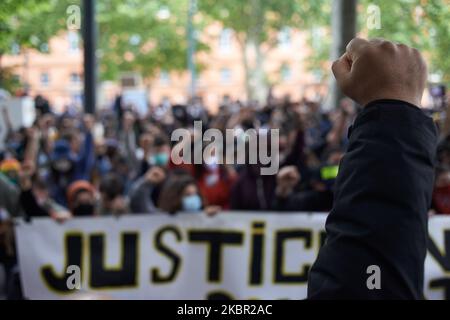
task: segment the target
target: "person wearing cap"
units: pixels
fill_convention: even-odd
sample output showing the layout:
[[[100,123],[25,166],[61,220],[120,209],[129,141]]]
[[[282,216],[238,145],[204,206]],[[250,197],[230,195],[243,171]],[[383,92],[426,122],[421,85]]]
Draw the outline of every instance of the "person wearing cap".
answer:
[[[94,124],[92,117],[87,117],[84,122],[86,131],[84,141],[81,145],[80,142],[79,133],[73,132],[69,133],[62,139],[56,141],[50,157],[51,161],[51,172],[50,177],[51,183],[51,196],[61,205],[67,206],[66,190],[71,183],[77,180],[89,180],[92,169],[95,163],[95,157],[93,137],[91,132]]]
[[[18,176],[21,166],[19,161],[13,158],[9,158],[11,159],[6,159],[1,162],[0,165],[0,172],[9,179],[10,182],[17,185],[18,181]]]
[[[71,212],[74,217],[87,216],[94,216],[96,213],[96,189],[92,184],[87,181],[79,180],[72,183],[69,187],[67,191],[67,195],[68,205]]]

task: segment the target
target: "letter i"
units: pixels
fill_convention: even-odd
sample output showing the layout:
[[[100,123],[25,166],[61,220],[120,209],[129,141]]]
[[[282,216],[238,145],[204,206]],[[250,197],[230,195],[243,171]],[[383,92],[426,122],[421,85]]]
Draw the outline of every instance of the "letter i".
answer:
[[[250,270],[250,285],[259,285],[262,283],[263,275],[263,269],[264,257],[263,253],[264,247],[264,236],[265,222],[254,222],[252,226],[251,235],[251,247]]]

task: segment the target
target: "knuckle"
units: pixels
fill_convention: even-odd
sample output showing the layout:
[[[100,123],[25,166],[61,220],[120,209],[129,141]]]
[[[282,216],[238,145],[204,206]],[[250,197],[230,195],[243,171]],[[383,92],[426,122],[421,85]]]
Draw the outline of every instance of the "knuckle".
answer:
[[[332,64],[331,68],[333,73],[336,74],[337,68],[338,68],[339,60],[335,60]]]
[[[387,40],[380,42],[380,46],[383,50],[390,51],[395,51],[396,47],[397,46],[393,43],[389,41],[385,41]]]
[[[408,46],[402,43],[400,43],[396,45],[397,47],[398,48],[405,51],[409,51],[411,48]]]

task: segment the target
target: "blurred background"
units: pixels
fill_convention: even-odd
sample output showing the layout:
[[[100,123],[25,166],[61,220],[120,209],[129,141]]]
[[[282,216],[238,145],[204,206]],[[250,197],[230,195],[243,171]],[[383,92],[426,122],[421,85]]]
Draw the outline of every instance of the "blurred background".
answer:
[[[356,36],[367,38],[381,37],[420,49],[429,65],[428,83],[421,106],[434,120],[440,130],[436,177],[429,215],[450,214],[450,117],[447,88],[450,84],[450,0],[71,0],[0,0],[0,298],[24,299],[22,288],[35,289],[31,282],[23,283],[16,257],[27,252],[16,252],[13,218],[49,217],[61,222],[71,218],[185,212],[204,213],[208,216],[247,211],[253,214],[292,212],[300,213],[327,212],[332,208],[334,186],[339,164],[348,144],[347,131],[362,107],[342,95],[333,79],[330,68],[332,62],[342,55],[348,42]],[[173,131],[182,128],[188,129],[192,137],[188,149],[203,151],[209,145],[200,139],[205,129],[233,130],[232,144],[249,141],[245,130],[256,129],[261,137],[272,129],[279,129],[279,172],[275,175],[260,175],[261,164],[223,164],[218,161],[219,154],[210,155],[209,163],[176,165],[171,158],[171,152],[179,143],[170,139]],[[199,131],[193,127],[194,121],[202,121],[203,129]],[[41,249],[53,242],[41,242],[31,244]],[[51,258],[63,260],[58,254],[49,250]],[[225,152],[230,145],[224,143],[217,152]]]
[[[88,36],[90,54],[95,56],[96,63],[87,66],[95,66],[96,108],[108,107],[118,93],[124,90],[127,98],[139,105],[145,100],[154,105],[168,98],[174,103],[184,103],[193,95],[201,96],[210,110],[216,112],[225,94],[232,99],[265,101],[269,92],[278,97],[288,95],[295,100],[303,98],[319,101],[327,101],[327,107],[334,107],[335,100],[326,98],[332,93],[330,81],[330,61],[340,54],[347,41],[355,35],[363,37],[383,37],[416,47],[423,52],[430,66],[429,84],[450,84],[450,62],[447,51],[450,46],[450,5],[448,0],[355,1],[255,0],[246,1],[186,0],[108,0],[86,1],[93,11],[91,15],[83,9],[83,1],[69,0],[5,0],[1,2],[0,19],[0,57],[1,87],[15,94],[44,95],[56,111],[61,112],[70,107],[83,108],[83,80],[86,74],[95,70],[84,69],[83,38]],[[432,102],[429,95],[424,102],[428,107]],[[91,29],[82,31],[85,26]]]

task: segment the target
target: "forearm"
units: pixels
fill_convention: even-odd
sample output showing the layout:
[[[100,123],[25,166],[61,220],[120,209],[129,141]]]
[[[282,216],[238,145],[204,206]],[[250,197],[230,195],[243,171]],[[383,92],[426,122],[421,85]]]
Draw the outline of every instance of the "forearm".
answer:
[[[156,211],[156,209],[151,197],[152,192],[154,187],[151,183],[145,180],[145,177],[138,179],[132,187],[129,195],[130,199],[130,208],[133,213],[148,213]]]
[[[349,148],[341,163],[335,187],[335,195],[333,208],[326,222],[327,238],[311,271],[308,297],[325,299],[339,296],[343,299],[348,298],[418,299],[422,296],[423,271],[427,242],[427,213],[433,187],[437,132],[432,120],[424,115],[420,109],[400,101],[381,101],[371,104],[358,116],[350,132]],[[365,270],[371,265],[377,265],[382,270],[381,287],[387,290],[367,291]],[[326,290],[320,287],[321,281],[329,281]]]
[[[30,137],[28,142],[26,146],[24,157],[24,161],[34,163],[36,163],[39,150],[39,138],[38,136],[36,137]]]
[[[131,167],[132,168],[137,168],[138,164],[138,160],[136,156],[136,148],[135,135],[131,128],[130,130],[124,132],[121,136],[121,141],[123,144],[125,148],[126,157],[127,161]]]
[[[22,206],[22,208],[26,216],[31,217],[38,217],[47,216],[49,215],[47,210],[42,207],[38,204],[34,195],[31,189],[22,190],[22,191],[20,195],[20,202]]]

